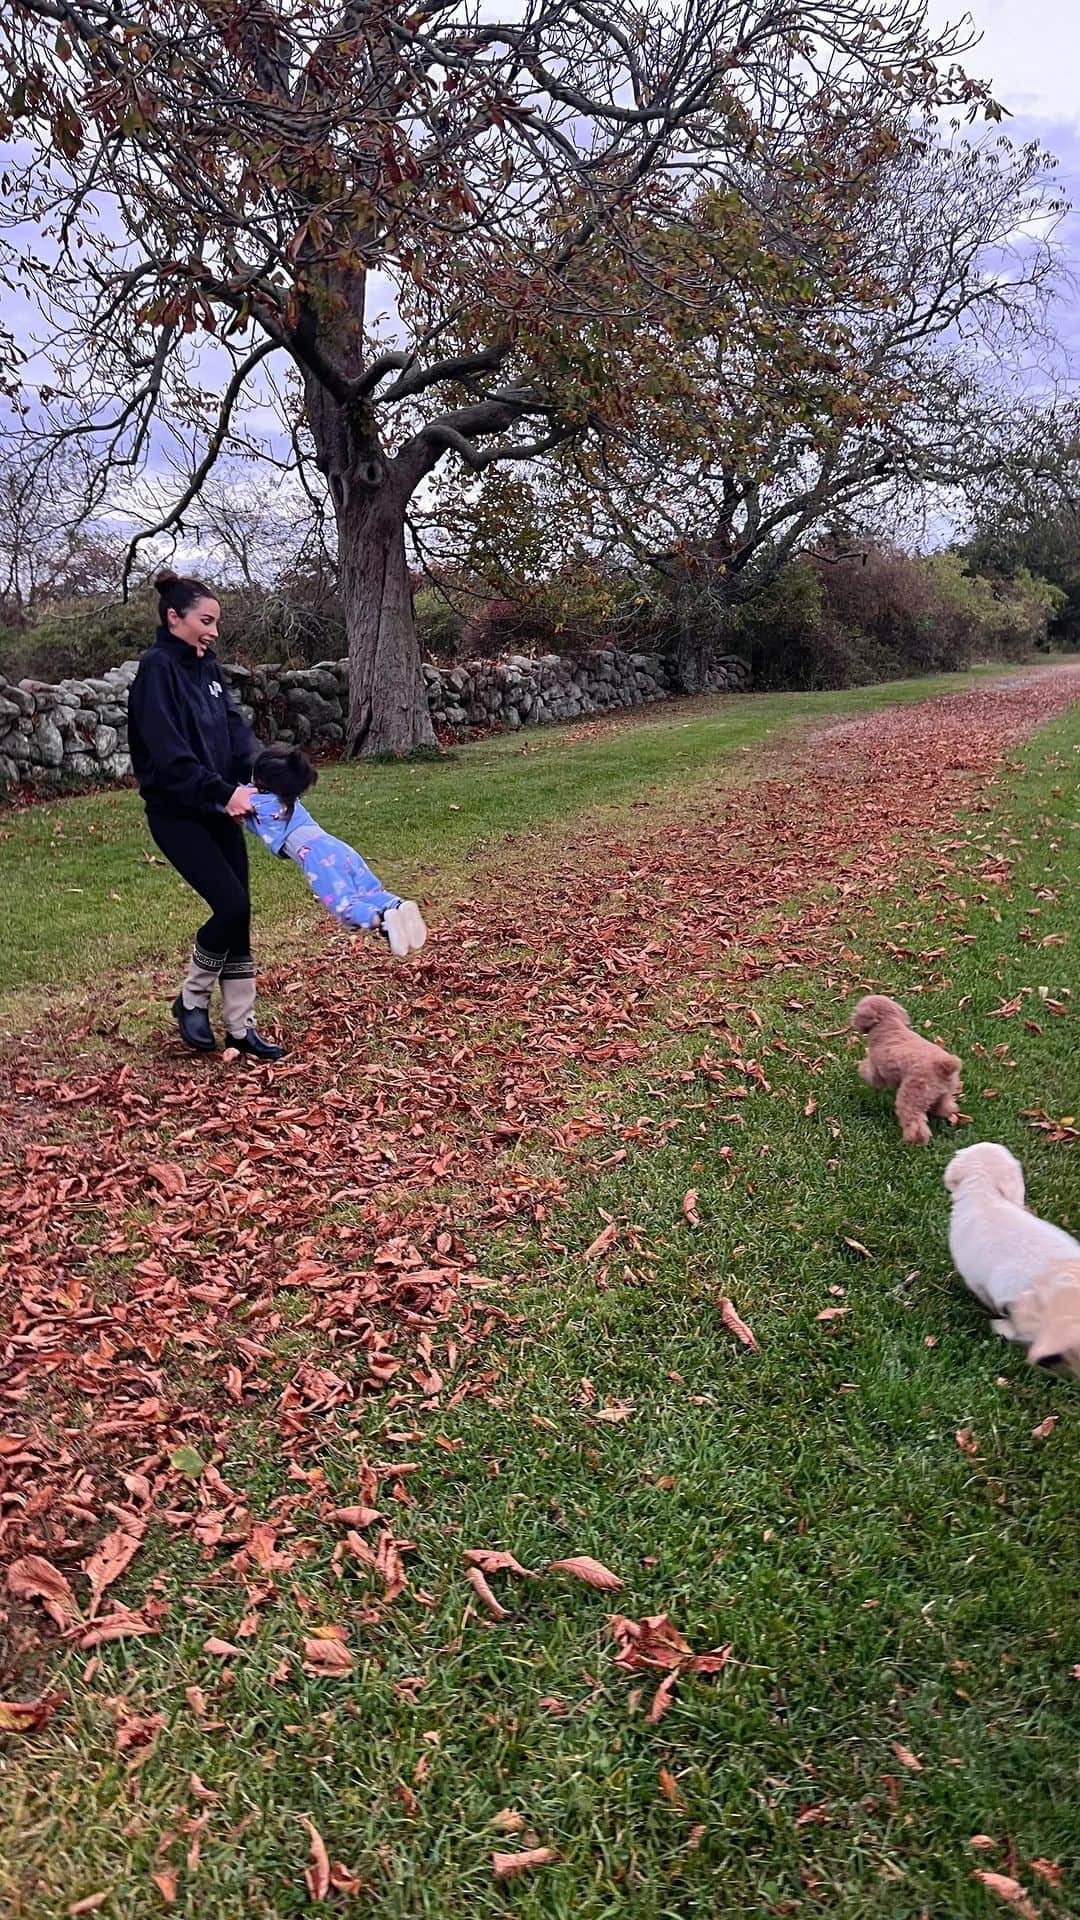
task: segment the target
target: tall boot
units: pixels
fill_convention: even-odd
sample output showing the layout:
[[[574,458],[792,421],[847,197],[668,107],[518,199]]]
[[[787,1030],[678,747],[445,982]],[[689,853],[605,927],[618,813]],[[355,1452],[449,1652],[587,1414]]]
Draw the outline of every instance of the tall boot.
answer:
[[[260,1061],[276,1061],[283,1056],[284,1048],[263,1038],[258,1032],[255,1021],[256,979],[254,963],[250,956],[238,957],[229,956],[221,972],[222,1001],[229,1045],[242,1053]]]
[[[208,1011],[212,994],[225,962],[225,956],[211,953],[195,941],[186,977],[172,1007],[183,1041],[195,1051],[206,1052],[215,1051],[216,1044],[209,1020]]]

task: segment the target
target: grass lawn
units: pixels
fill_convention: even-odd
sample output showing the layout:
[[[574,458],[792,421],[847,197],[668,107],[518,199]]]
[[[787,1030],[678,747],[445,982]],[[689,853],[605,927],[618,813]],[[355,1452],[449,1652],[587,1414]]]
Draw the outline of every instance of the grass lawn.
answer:
[[[963,673],[834,693],[708,699],[637,712],[627,725],[602,726],[583,737],[581,725],[489,738],[439,760],[400,765],[330,765],[323,770],[314,804],[320,823],[357,844],[388,883],[439,905],[450,886],[499,854],[509,838],[602,808],[617,809],[643,793],[674,791],[721,768],[729,769],[798,724],[971,686],[981,676]],[[25,988],[82,985],[88,977],[176,958],[206,911],[157,855],[136,793],[118,789],[0,814],[0,889],[5,907],[0,1025],[18,1025],[33,1002],[19,997]],[[257,937],[263,957],[274,951],[275,936],[315,929],[321,914],[289,866],[252,847]]]
[[[956,882],[910,889],[869,911],[853,894],[848,956],[839,970],[790,970],[717,997],[760,1070],[735,1103],[710,1078],[725,1032],[659,1035],[649,1062],[588,1093],[619,1145],[611,1164],[573,1182],[552,1234],[494,1237],[476,1251],[510,1320],[492,1327],[478,1389],[429,1413],[372,1396],[361,1421],[328,1424],[310,1459],[317,1510],[362,1499],[361,1459],[410,1465],[379,1478],[411,1587],[384,1610],[379,1579],[324,1526],[294,1519],[271,1602],[250,1607],[223,1558],[160,1526],[118,1589],[132,1606],[149,1591],[170,1605],[160,1633],[60,1665],[67,1702],[43,1734],[10,1742],[3,1757],[0,1909],[22,1920],[53,1920],[98,1895],[110,1920],[167,1912],[220,1920],[305,1913],[312,1823],[340,1872],[326,1909],[398,1920],[702,1920],[719,1913],[942,1920],[1007,1911],[973,1871],[1015,1877],[1045,1920],[1080,1912],[1077,1393],[993,1338],[949,1268],[942,1169],[958,1143],[999,1137],[1024,1159],[1032,1205],[1080,1233],[1076,1146],[1030,1126],[1028,1109],[1060,1120],[1079,1111],[1080,1046],[1075,979],[1080,709],[1038,734],[955,840]],[[539,829],[590,807],[617,809],[672,774],[671,719],[592,741],[494,742],[443,766],[329,774],[325,821],[379,851],[389,874],[423,840],[423,873],[465,867],[506,830]],[[143,872],[134,802],[111,795],[8,819],[5,870],[38,931],[15,950],[22,980],[79,976],[75,934],[30,874],[60,828],[56,871],[87,878],[86,845],[105,847],[111,877],[148,893],[97,949],[102,893],[79,895],[80,939],[112,967],[167,950],[185,926],[157,869]],[[862,1087],[841,1028],[856,979],[881,978],[964,1057],[968,1131],[905,1150],[887,1099]],[[731,1646],[721,1673],[681,1676],[664,1713],[648,1718],[662,1672],[619,1667],[614,1615],[668,1615],[695,1653]],[[700,711],[674,734],[692,778],[825,703],[783,699]],[[296,1491],[270,1423],[242,1408],[218,1467],[254,1516],[292,1515]],[[463,1577],[462,1551],[508,1549],[530,1570],[586,1553],[620,1576],[621,1590],[601,1593],[569,1575],[490,1579],[510,1618],[490,1620]],[[325,1679],[301,1671],[301,1642],[326,1626],[347,1632],[352,1672]],[[502,1883],[493,1877],[491,1853],[539,1846],[558,1857]],[[748,1351],[721,1320],[728,1296],[761,1343]],[[272,870],[263,883],[264,918],[292,912]],[[677,1124],[646,1151],[639,1120],[661,1112]],[[279,1338],[305,1350],[299,1306]]]

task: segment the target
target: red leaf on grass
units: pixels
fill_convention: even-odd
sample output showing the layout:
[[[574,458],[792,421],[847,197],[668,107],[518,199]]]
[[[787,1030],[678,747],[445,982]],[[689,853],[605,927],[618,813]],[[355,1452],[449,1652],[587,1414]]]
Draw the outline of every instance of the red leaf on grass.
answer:
[[[76,1644],[80,1650],[86,1651],[121,1638],[141,1638],[158,1632],[159,1628],[141,1613],[119,1608],[79,1633]]]
[[[494,1619],[500,1621],[510,1617],[509,1610],[501,1604],[490,1587],[480,1567],[473,1565],[466,1568],[466,1576],[480,1600]]]
[[[83,1570],[90,1582],[91,1588],[90,1619],[96,1614],[104,1590],[119,1578],[140,1548],[146,1531],[147,1519],[141,1518],[132,1525],[118,1528],[106,1535],[83,1566]]]
[[[378,1510],[372,1507],[360,1505],[335,1509],[330,1517],[347,1527],[362,1529],[367,1527],[382,1517]]]
[[[524,1567],[511,1552],[499,1550],[477,1549],[464,1550],[463,1557],[470,1565],[480,1568],[486,1575],[504,1571],[522,1577],[533,1579],[540,1577],[535,1573]]]
[[[1025,1888],[1014,1877],[987,1870],[976,1869],[972,1873],[971,1878],[980,1883],[1005,1903],[1013,1907],[1026,1920],[1037,1920],[1037,1911]]]
[[[1063,1870],[1060,1865],[1040,1856],[1029,1863],[1032,1871],[1054,1888],[1058,1888],[1062,1884]]]
[[[586,1260],[594,1260],[600,1258],[609,1251],[614,1244],[618,1236],[618,1228],[616,1222],[610,1222],[593,1241],[587,1249],[584,1256]]]
[[[338,1678],[351,1671],[353,1663],[352,1653],[344,1642],[342,1628],[326,1628],[304,1638],[303,1671],[313,1676]]]
[[[750,1326],[742,1319],[730,1298],[720,1295],[718,1301],[722,1323],[748,1349],[755,1352],[760,1350],[758,1341]]]
[[[698,1190],[691,1188],[685,1192],[682,1204],[682,1210],[687,1223],[693,1227],[698,1227],[701,1223],[697,1207],[698,1197]]]
[[[623,1581],[598,1561],[588,1556],[572,1556],[558,1561],[549,1562],[548,1570],[568,1573],[598,1591],[617,1591],[624,1585]]]
[[[27,1702],[0,1701],[0,1733],[26,1733],[35,1732],[49,1720],[64,1697],[61,1693],[55,1692]]]
[[[35,1554],[29,1554],[12,1562],[7,1571],[7,1586],[13,1597],[20,1600],[40,1599],[47,1614],[62,1631],[80,1618],[78,1603],[65,1576],[47,1560]]]
[[[310,1839],[310,1863],[303,1876],[312,1902],[322,1902],[327,1898],[331,1884],[331,1870],[327,1849],[318,1830],[309,1816],[301,1815],[301,1822],[307,1828]]]
[[[183,1171],[176,1163],[159,1162],[148,1164],[146,1171],[149,1177],[159,1185],[169,1197],[177,1197],[187,1191],[187,1181]]]
[[[495,1852],[491,1855],[494,1878],[501,1881],[543,1865],[550,1864],[558,1859],[557,1849],[547,1846],[540,1846],[513,1854]]]
[[[891,1742],[892,1749],[897,1758],[904,1767],[913,1772],[923,1772],[923,1764],[908,1747],[897,1741]]]

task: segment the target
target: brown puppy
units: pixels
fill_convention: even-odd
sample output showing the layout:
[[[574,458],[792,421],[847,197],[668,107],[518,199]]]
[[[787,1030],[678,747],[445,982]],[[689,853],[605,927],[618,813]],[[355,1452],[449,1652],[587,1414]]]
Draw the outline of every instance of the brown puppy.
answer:
[[[905,1142],[925,1144],[931,1140],[930,1115],[955,1121],[960,1087],[961,1060],[912,1031],[907,1011],[883,994],[864,997],[853,1010],[851,1026],[867,1038],[867,1057],[858,1065],[861,1078],[874,1088],[897,1088],[896,1110]]]

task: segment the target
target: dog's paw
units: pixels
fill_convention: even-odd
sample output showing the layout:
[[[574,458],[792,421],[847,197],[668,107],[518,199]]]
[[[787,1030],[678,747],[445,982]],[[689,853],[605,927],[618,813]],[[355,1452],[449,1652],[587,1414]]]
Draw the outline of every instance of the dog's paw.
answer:
[[[903,1128],[903,1138],[906,1143],[912,1144],[925,1145],[930,1143],[932,1137],[930,1127],[924,1119],[909,1121]]]

